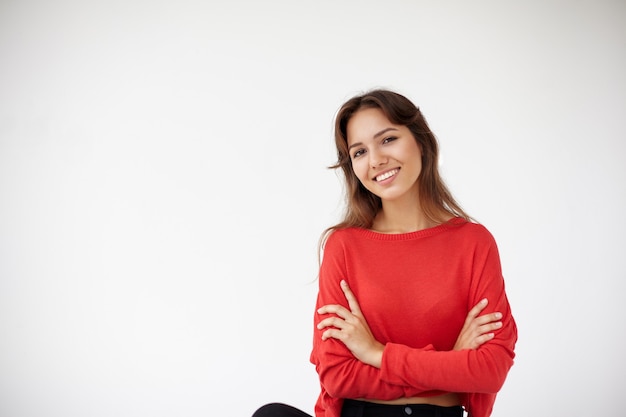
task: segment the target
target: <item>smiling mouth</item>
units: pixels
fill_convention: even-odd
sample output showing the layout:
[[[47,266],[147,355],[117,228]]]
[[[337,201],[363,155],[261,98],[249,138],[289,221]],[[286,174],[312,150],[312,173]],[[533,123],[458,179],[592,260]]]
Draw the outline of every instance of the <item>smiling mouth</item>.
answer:
[[[389,171],[388,171],[375,177],[375,181],[379,182],[387,179],[396,175],[399,171],[399,169],[394,169]]]

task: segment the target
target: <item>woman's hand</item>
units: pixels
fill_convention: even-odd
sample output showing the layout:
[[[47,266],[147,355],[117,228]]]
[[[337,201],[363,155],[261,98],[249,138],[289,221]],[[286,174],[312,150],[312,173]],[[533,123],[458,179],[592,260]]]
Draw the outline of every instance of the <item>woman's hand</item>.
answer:
[[[488,305],[488,299],[484,299],[471,309],[467,316],[463,327],[458,337],[453,350],[476,349],[483,344],[490,340],[494,337],[494,331],[502,327],[502,323],[499,321],[503,315],[498,312],[487,314],[482,316],[478,316],[482,310]]]
[[[321,321],[317,326],[318,329],[326,329],[321,336],[323,340],[334,338],[343,342],[356,358],[365,363],[380,369],[384,345],[377,341],[374,337],[361,311],[357,300],[346,282],[342,279],[341,287],[348,302],[349,310],[340,305],[326,305],[317,310],[319,314],[336,314],[336,316],[327,317]]]

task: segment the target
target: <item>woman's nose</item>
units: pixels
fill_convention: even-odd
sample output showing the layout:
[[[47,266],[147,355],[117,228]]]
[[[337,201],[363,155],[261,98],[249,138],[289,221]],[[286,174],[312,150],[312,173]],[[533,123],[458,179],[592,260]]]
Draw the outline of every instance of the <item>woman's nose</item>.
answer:
[[[376,150],[372,150],[371,152],[370,150],[370,164],[372,168],[374,168],[385,164],[388,160],[387,156],[382,152]]]

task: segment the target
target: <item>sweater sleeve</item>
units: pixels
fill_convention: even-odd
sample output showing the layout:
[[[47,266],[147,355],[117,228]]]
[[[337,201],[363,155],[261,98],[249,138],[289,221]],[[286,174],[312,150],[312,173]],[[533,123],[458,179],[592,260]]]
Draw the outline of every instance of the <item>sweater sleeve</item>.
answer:
[[[357,359],[342,342],[332,338],[322,341],[322,331],[315,326],[325,317],[318,314],[317,309],[324,305],[333,304],[338,304],[348,308],[347,302],[340,286],[340,280],[345,279],[349,284],[350,280],[346,273],[346,267],[342,243],[332,234],[326,244],[319,277],[319,290],[314,318],[314,333],[313,350],[311,356],[311,362],[315,365],[322,387],[330,397],[337,398],[392,400],[397,398],[414,396],[429,389],[417,383],[407,384],[397,377],[393,381],[383,379],[381,369],[365,364]],[[433,346],[427,346],[423,351],[433,350]]]
[[[380,378],[387,383],[454,392],[493,394],[499,391],[513,362],[515,343],[517,339],[517,328],[511,313],[505,290],[497,248],[495,242],[485,228],[485,233],[473,253],[470,291],[468,297],[469,307],[474,306],[483,298],[489,299],[488,312],[500,311],[503,315],[501,328],[495,332],[495,337],[475,350],[443,351],[416,349],[400,344],[388,343],[384,349]]]

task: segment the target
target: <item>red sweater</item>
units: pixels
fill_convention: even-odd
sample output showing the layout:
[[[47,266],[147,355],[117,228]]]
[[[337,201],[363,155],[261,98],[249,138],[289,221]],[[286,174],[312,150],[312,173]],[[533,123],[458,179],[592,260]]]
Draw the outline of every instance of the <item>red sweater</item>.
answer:
[[[483,226],[456,218],[445,224],[416,232],[401,234],[383,234],[357,228],[344,229],[333,232],[326,242],[319,278],[319,290],[316,308],[329,304],[348,305],[339,282],[344,278],[354,293],[375,338],[385,346],[380,370],[356,359],[343,343],[335,339],[321,340],[321,332],[315,326],[323,318],[316,313],[314,318],[314,337],[311,361],[316,367],[321,382],[321,392],[315,407],[316,417],[339,417],[344,398],[390,400],[402,397],[431,396],[449,392],[461,393],[463,404],[471,417],[488,417],[491,413],[495,398],[513,362],[517,330],[506,296],[497,247],[493,237]],[[501,311],[503,327],[495,332],[495,337],[475,350],[451,351],[467,314],[482,298],[488,298],[489,304],[482,313]]]

